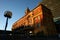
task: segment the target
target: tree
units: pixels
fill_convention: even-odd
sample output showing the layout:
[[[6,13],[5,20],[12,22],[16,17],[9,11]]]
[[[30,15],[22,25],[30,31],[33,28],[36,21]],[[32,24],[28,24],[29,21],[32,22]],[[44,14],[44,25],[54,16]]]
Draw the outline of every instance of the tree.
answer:
[[[5,32],[8,24],[8,18],[11,18],[12,16],[12,12],[10,11],[5,11],[4,13],[4,17],[7,17],[6,21],[5,30]]]

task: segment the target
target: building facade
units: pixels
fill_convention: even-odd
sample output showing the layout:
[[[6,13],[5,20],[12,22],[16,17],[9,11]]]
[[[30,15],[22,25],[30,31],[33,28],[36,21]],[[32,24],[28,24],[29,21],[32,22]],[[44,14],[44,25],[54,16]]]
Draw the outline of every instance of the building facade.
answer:
[[[43,4],[48,7],[51,11],[54,17],[55,18],[56,18],[60,17],[60,10],[59,12],[60,8],[60,0],[43,0],[42,3]]]
[[[20,33],[21,31],[20,30],[25,29],[24,30],[29,32],[30,33],[36,34],[40,32],[43,32],[45,36],[46,35],[55,35],[56,33],[56,29],[53,21],[53,17],[51,11],[52,10],[50,10],[43,5],[41,4],[40,4],[32,10],[30,12],[29,8],[26,9],[25,14],[25,15],[14,23],[12,27],[12,31],[14,31],[18,30]],[[20,28],[21,28],[22,29],[20,29]]]

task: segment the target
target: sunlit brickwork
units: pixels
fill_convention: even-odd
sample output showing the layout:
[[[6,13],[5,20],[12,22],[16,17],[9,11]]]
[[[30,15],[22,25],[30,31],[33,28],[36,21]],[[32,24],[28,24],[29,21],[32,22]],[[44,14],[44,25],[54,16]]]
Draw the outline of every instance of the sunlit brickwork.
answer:
[[[50,10],[43,5],[41,4],[40,4],[32,10],[30,12],[29,8],[26,9],[25,14],[25,15],[14,23],[12,27],[12,31],[18,28],[28,26],[35,28],[32,30],[34,34],[39,33],[37,32],[42,32],[46,35],[55,35],[56,33],[56,29],[53,21],[53,17],[51,11],[52,10]],[[27,29],[27,31],[28,31],[28,30]]]

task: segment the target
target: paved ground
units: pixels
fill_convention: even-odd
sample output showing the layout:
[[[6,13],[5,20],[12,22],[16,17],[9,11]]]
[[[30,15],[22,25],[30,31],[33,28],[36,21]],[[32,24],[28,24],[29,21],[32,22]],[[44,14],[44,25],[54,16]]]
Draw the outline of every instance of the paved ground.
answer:
[[[54,37],[50,36],[52,37],[42,36],[32,36],[24,35],[20,35],[16,34],[12,35],[11,34],[9,35],[5,34],[7,35],[3,34],[5,35],[0,35],[0,40],[60,40],[58,37]]]

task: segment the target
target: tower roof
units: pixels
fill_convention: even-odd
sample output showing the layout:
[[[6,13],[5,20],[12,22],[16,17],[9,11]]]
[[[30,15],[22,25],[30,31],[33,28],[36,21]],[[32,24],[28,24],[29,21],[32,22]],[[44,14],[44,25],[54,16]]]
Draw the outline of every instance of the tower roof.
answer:
[[[31,11],[30,10],[27,6],[25,13],[26,14],[27,14]]]

